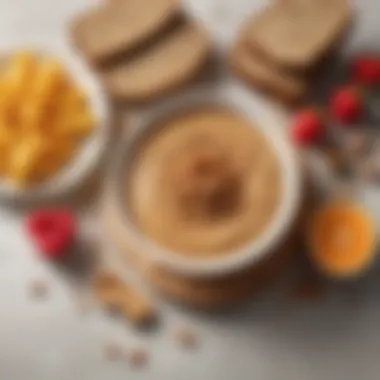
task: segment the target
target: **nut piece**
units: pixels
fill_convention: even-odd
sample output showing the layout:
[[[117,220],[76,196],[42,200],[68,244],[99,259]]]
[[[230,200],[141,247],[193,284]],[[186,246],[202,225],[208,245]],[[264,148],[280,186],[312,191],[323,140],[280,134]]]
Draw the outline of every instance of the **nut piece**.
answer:
[[[147,365],[148,361],[148,352],[142,349],[135,349],[131,351],[129,355],[127,355],[127,359],[130,365],[135,368],[140,368]]]
[[[184,348],[189,349],[194,348],[198,345],[198,341],[196,336],[194,332],[193,333],[190,329],[183,327],[179,329],[178,329],[175,334],[175,338],[179,345],[180,345]]]
[[[46,282],[41,279],[34,279],[29,285],[29,289],[30,293],[33,298],[43,298],[47,296],[48,292],[48,286]]]

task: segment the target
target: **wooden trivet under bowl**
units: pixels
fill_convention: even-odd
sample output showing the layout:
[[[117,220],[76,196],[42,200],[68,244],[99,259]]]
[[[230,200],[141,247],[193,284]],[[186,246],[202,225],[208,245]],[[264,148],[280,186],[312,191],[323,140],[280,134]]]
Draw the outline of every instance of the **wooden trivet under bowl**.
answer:
[[[163,295],[174,301],[193,307],[201,309],[217,309],[227,307],[265,290],[277,281],[289,268],[300,251],[300,247],[302,243],[302,226],[313,208],[314,203],[311,189],[308,184],[304,188],[304,197],[298,217],[286,236],[271,254],[267,254],[263,259],[244,271],[232,275],[210,279],[184,277],[165,268],[160,267],[146,259],[146,255],[142,254],[133,245],[129,235],[129,230],[124,224],[119,210],[115,209],[111,191],[106,191],[102,206],[102,222],[109,237],[117,249],[118,253],[126,265],[134,267],[153,288]]]

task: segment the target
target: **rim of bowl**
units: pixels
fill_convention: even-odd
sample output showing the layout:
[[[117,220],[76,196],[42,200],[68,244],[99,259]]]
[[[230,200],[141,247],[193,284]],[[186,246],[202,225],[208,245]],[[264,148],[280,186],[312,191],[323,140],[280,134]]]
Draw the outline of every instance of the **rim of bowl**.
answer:
[[[284,133],[278,128],[286,122],[275,121],[273,117],[276,113],[273,109],[263,112],[257,111],[266,109],[258,102],[247,102],[249,97],[237,99],[232,91],[225,94],[209,94],[207,90],[201,90],[193,93],[182,95],[174,101],[165,104],[145,115],[138,117],[130,134],[121,144],[115,158],[115,164],[111,171],[111,179],[116,190],[115,205],[123,223],[131,233],[131,237],[146,256],[156,264],[181,275],[194,277],[215,276],[224,275],[240,271],[254,264],[271,252],[287,232],[294,220],[299,208],[301,196],[301,175],[296,153]],[[191,258],[191,256],[171,251],[161,246],[143,233],[133,222],[129,216],[124,194],[125,188],[126,168],[143,135],[149,135],[163,121],[174,114],[180,114],[192,109],[205,108],[205,105],[229,108],[253,121],[252,126],[259,128],[274,149],[282,169],[282,200],[274,216],[265,231],[257,238],[234,251],[225,252],[219,257],[208,259]],[[273,126],[280,122],[280,126]]]
[[[109,102],[107,97],[100,83],[90,69],[81,58],[69,49],[65,50],[48,48],[44,49],[40,48],[24,49],[23,46],[15,46],[14,48],[5,50],[3,54],[4,57],[9,57],[16,52],[25,50],[30,51],[40,56],[46,56],[59,61],[80,87],[86,94],[90,103],[91,110],[94,112],[97,122],[96,126],[93,132],[73,156],[71,161],[65,166],[56,172],[51,178],[46,181],[29,188],[18,188],[9,181],[3,178],[0,182],[0,197],[1,201],[10,202],[36,202],[63,196],[73,191],[88,179],[96,170],[106,152],[111,136],[111,116]]]

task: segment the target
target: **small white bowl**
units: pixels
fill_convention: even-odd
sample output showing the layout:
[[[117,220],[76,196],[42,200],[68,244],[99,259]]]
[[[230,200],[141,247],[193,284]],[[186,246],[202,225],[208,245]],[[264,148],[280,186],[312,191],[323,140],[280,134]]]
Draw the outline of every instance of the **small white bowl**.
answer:
[[[12,184],[10,180],[0,179],[0,200],[4,202],[17,202],[24,203],[46,201],[64,196],[74,191],[90,177],[98,167],[107,149],[111,136],[111,119],[109,102],[99,82],[82,60],[70,51],[50,51],[50,49],[45,51],[35,50],[37,54],[59,60],[63,66],[74,78],[76,82],[87,95],[89,100],[92,111],[97,121],[97,125],[92,133],[83,143],[79,150],[69,163],[49,179],[45,181],[28,188],[19,188]],[[3,57],[8,57],[18,50],[17,46],[14,50],[3,53]]]
[[[140,253],[157,265],[182,276],[208,278],[227,275],[241,271],[255,264],[266,255],[272,253],[273,249],[289,231],[299,209],[301,197],[301,176],[297,156],[283,130],[288,119],[272,106],[260,100],[253,101],[254,97],[238,86],[225,92],[219,93],[203,89],[179,97],[174,101],[161,105],[157,108],[141,115],[134,121],[132,134],[120,145],[110,180],[110,199],[112,210],[117,213],[117,218],[123,224],[125,233]],[[169,251],[162,247],[141,232],[132,221],[125,198],[125,183],[127,163],[132,161],[134,152],[139,148],[139,141],[163,120],[171,115],[199,106],[223,105],[238,111],[255,122],[252,124],[260,128],[273,145],[282,168],[283,178],[283,194],[279,207],[271,223],[262,235],[241,249],[210,259],[195,259],[185,255]]]

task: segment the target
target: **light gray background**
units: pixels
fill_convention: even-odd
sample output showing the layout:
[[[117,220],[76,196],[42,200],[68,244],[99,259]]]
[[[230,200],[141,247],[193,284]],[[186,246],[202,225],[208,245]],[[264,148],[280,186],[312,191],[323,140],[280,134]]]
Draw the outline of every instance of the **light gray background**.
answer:
[[[144,334],[136,332],[124,324],[113,320],[96,310],[85,315],[80,315],[73,299],[72,290],[63,277],[36,259],[32,249],[24,240],[19,215],[6,210],[0,211],[0,377],[5,380],[67,380],[142,379],[188,380],[192,379],[223,380],[272,380],[276,379],[293,380],[378,380],[380,369],[380,282],[377,278],[379,271],[374,270],[368,277],[352,284],[332,285],[328,299],[322,303],[307,305],[292,303],[280,289],[228,314],[213,316],[184,311],[162,302],[163,326],[154,334]],[[0,0],[0,49],[33,43],[42,46],[66,49],[65,22],[76,10],[97,0]],[[190,0],[188,6],[205,22],[222,48],[233,37],[236,27],[259,2],[252,0]],[[359,13],[357,28],[351,41],[351,48],[357,49],[367,45],[380,49],[380,8],[378,0],[359,0],[356,5]],[[151,352],[151,365],[141,372],[130,370],[125,363],[108,363],[103,356],[103,345],[111,339],[121,343],[127,347],[144,346]],[[187,322],[198,331],[201,341],[200,349],[192,353],[183,352],[176,347],[171,336],[172,327]],[[39,302],[31,300],[26,291],[30,280],[41,276],[49,280],[51,295],[47,300]],[[376,211],[378,193],[374,190],[364,194],[364,199]]]

